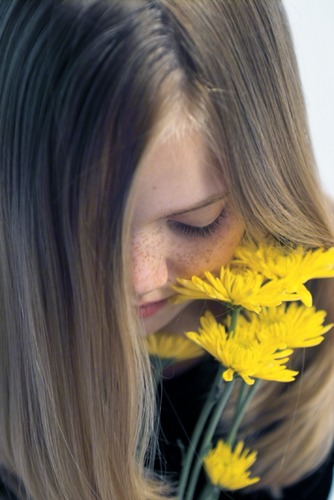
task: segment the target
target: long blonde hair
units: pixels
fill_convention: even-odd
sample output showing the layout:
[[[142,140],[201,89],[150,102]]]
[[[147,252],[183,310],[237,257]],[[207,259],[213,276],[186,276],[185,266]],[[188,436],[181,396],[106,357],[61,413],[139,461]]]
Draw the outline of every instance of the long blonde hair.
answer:
[[[133,312],[128,266],[130,221],[127,212],[134,172],[151,137],[158,116],[168,103],[183,98],[194,116],[202,116],[210,154],[227,181],[235,204],[253,238],[274,238],[291,245],[302,244],[308,247],[334,245],[328,205],[319,187],[308,137],[304,106],[288,28],[280,2],[268,0],[106,0],[30,1],[14,0],[0,6],[0,45],[2,49],[0,72],[0,231],[1,348],[0,353],[0,464],[22,482],[22,491],[34,499],[158,499],[166,495],[150,473],[150,436],[154,434],[154,400],[149,363],[138,333],[140,326]],[[321,347],[303,366],[304,375],[285,392],[273,383],[254,403],[253,415],[266,408],[261,420],[249,413],[245,430],[265,458],[258,463],[263,485],[279,488],[304,476],[323,460],[333,440],[333,407],[331,399],[334,383],[330,349]],[[331,283],[316,284],[319,305],[334,314],[329,300]],[[273,431],[260,434],[272,425]]]

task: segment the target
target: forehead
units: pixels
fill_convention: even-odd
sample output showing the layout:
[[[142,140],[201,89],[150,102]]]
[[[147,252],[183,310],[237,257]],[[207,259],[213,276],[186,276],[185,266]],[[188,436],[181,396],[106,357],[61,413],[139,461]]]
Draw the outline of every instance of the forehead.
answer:
[[[146,218],[163,216],[174,211],[180,211],[226,190],[221,173],[216,168],[206,145],[205,135],[197,128],[190,126],[181,128],[177,127],[166,129],[155,138],[148,147],[138,167],[134,187],[135,218],[140,216]]]

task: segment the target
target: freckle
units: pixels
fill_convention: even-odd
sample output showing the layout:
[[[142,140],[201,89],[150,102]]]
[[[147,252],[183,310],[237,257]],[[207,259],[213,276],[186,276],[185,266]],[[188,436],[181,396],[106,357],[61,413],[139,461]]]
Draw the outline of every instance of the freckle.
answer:
[[[213,253],[213,249],[211,248],[212,249],[207,249],[205,253],[205,263],[208,264],[210,263],[211,257]]]

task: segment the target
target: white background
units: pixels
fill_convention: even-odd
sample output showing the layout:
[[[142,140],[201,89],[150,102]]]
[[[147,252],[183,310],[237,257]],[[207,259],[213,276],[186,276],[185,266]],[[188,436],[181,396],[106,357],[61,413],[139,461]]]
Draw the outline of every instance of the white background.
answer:
[[[326,191],[334,197],[334,0],[283,0],[291,25],[306,101],[313,145],[322,181]]]
[[[288,14],[300,69],[306,102],[313,145],[323,185],[327,192],[334,197],[334,0],[283,0]],[[334,483],[329,499],[334,500]]]

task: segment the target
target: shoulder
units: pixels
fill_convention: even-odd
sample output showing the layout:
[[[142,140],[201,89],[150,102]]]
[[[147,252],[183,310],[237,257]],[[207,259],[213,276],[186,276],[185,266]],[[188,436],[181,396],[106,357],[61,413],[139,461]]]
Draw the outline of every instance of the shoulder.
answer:
[[[14,496],[1,482],[0,493],[0,500],[18,500],[16,496]]]
[[[6,486],[3,482],[0,482],[0,500],[18,500],[18,499]]]
[[[18,498],[13,492],[13,491],[17,491],[18,482],[13,479],[13,476],[10,475],[3,470],[1,468],[0,475],[0,500],[18,500]]]

